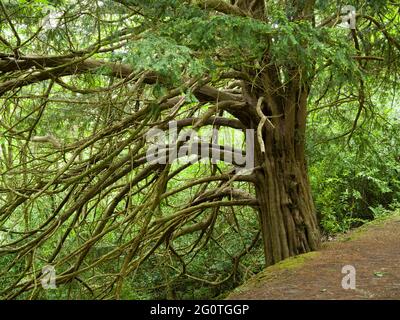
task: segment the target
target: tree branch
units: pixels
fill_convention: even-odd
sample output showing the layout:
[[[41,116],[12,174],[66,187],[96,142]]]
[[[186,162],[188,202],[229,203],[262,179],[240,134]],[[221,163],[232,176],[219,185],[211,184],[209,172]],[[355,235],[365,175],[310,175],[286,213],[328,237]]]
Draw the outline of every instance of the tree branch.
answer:
[[[193,3],[198,6],[204,9],[209,9],[217,11],[221,13],[228,14],[244,17],[248,15],[242,10],[236,6],[234,6],[222,0],[194,0]]]

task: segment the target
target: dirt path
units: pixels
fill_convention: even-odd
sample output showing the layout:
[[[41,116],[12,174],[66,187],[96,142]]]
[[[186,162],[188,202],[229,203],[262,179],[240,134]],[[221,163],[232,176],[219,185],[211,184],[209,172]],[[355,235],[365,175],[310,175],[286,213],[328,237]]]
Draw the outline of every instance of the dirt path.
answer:
[[[356,230],[334,241],[324,244],[320,251],[303,255],[286,260],[265,270],[239,288],[235,289],[228,297],[228,299],[393,299],[400,300],[400,216],[396,215],[386,220],[374,222]],[[355,266],[356,274],[356,289],[343,290],[342,285],[342,279],[347,274],[342,274],[342,268],[345,264]]]

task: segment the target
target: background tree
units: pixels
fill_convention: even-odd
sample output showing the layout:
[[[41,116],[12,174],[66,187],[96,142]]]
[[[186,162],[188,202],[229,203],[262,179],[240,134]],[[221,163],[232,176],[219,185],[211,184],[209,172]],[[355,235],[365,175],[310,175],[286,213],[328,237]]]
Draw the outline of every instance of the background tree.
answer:
[[[242,241],[240,250],[230,255],[234,268],[227,279],[235,275],[241,259],[255,246],[261,235],[266,266],[291,256],[317,249],[320,238],[306,165],[306,126],[309,109],[346,106],[356,110],[354,118],[343,134],[349,143],[360,125],[376,112],[377,85],[381,94],[392,94],[397,77],[399,5],[391,1],[353,1],[357,14],[356,30],[339,28],[341,7],[350,3],[317,1],[207,0],[190,1],[166,0],[149,0],[21,1],[1,2],[0,60],[2,112],[1,123],[1,156],[0,223],[7,237],[0,245],[0,255],[7,259],[3,275],[9,274],[1,294],[5,297],[37,297],[40,293],[41,265],[55,265],[58,285],[76,283],[96,298],[121,297],[128,277],[146,263],[151,264],[160,252],[176,262],[175,273],[199,280],[187,271],[188,265],[210,240],[218,242],[214,232],[224,235],[224,223],[237,233]],[[232,165],[210,161],[208,165],[176,162],[167,164],[150,163],[145,159],[149,146],[146,135],[151,128],[167,129],[170,120],[176,120],[179,131],[189,127],[195,130],[230,128],[227,132],[255,129],[255,167],[250,174],[237,173]],[[241,225],[251,225],[255,220],[260,226],[246,239],[242,238]],[[211,139],[209,149],[216,148]],[[181,141],[177,146],[190,146]],[[217,278],[213,284],[226,280]]]

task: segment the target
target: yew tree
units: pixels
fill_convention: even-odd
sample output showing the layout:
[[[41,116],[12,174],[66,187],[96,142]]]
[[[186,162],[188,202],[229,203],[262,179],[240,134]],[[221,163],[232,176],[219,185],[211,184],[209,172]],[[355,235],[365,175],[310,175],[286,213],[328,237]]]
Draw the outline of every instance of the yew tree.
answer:
[[[0,93],[1,97],[0,226],[4,236],[0,243],[0,257],[7,257],[7,264],[0,277],[10,276],[0,294],[8,299],[30,291],[35,298],[39,291],[43,265],[54,265],[57,285],[75,282],[98,298],[110,296],[121,297],[124,281],[148,259],[161,249],[168,253],[181,265],[180,274],[186,274],[186,255],[199,250],[210,238],[220,215],[229,213],[235,224],[235,211],[245,207],[255,211],[259,230],[235,259],[235,264],[261,239],[267,266],[289,257],[318,249],[320,238],[319,228],[308,177],[305,148],[307,117],[311,109],[346,106],[355,119],[344,134],[351,142],[351,136],[368,114],[380,111],[376,106],[376,89],[388,96],[396,83],[399,49],[399,6],[395,1],[239,0],[80,0],[0,1]],[[178,130],[212,128],[254,133],[254,166],[247,172],[237,170],[234,164],[212,161],[206,162],[167,163],[149,162],[146,156],[151,144],[146,137],[151,129],[168,130],[170,121],[175,121]],[[118,260],[118,269],[99,275],[101,286],[90,272],[103,264]],[[93,258],[93,252],[104,242],[116,244],[105,252]],[[181,246],[179,240],[194,234],[188,249]],[[189,141],[179,141],[177,147],[188,147]],[[347,5],[354,6],[356,14],[351,9],[341,10]],[[355,28],[348,21],[354,18]],[[217,146],[209,142],[210,150]]]

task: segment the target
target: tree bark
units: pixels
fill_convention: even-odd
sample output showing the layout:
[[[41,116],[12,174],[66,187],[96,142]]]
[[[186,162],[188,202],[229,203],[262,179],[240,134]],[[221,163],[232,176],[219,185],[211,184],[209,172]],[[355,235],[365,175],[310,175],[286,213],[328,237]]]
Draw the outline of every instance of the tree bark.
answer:
[[[243,83],[242,88],[244,98],[249,106],[256,107],[259,117],[256,121],[253,117],[239,117],[245,125],[259,131],[257,135],[258,141],[255,145],[256,177],[255,187],[257,199],[260,204],[260,218],[266,265],[271,265],[291,256],[318,249],[319,243],[319,230],[307,172],[305,154],[305,139],[307,99],[311,80],[307,79],[300,68],[285,66],[276,66],[271,63],[267,52],[262,63],[265,67],[256,72],[250,69],[242,71],[249,73],[249,79],[255,79],[256,83]],[[240,0],[232,2],[242,10],[249,13],[256,19],[265,20],[265,2],[261,0]],[[296,8],[296,18],[303,17],[312,21],[314,0],[309,0],[304,2],[299,2],[294,1],[292,5]],[[286,69],[288,75],[287,80],[280,79],[282,67]]]
[[[266,265],[271,265],[285,258],[318,249],[319,243],[319,230],[306,167],[305,150],[306,109],[307,105],[308,89],[298,81],[293,81],[285,92],[285,96],[277,97],[268,90],[254,92],[249,89],[250,86],[244,87],[248,99],[254,101],[258,98],[257,108],[260,118],[250,123],[250,127],[258,130],[255,146],[256,181],[255,185],[257,199],[260,204],[260,220],[263,237]],[[263,88],[268,88],[270,81],[263,83]]]
[[[266,153],[258,152],[257,161],[262,169],[256,171],[256,195],[260,205],[260,218],[266,265],[271,265],[291,256],[318,249],[319,235],[315,211],[310,186],[304,161],[299,161],[293,149],[285,148],[283,144],[276,141],[272,144],[266,145]]]

